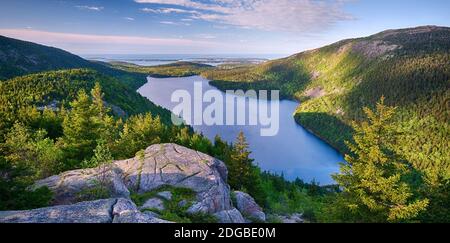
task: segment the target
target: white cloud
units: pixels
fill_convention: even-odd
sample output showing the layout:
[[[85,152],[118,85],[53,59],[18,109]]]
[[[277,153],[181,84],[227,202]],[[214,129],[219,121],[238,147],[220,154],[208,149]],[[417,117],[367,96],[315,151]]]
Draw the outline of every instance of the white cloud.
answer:
[[[169,25],[184,26],[190,26],[191,24],[189,23],[181,22],[165,21],[160,21],[161,24]]]
[[[74,7],[76,7],[76,8],[84,10],[99,11],[100,11],[104,9],[104,7],[98,6],[91,6],[83,5],[79,5]]]
[[[135,19],[131,17],[124,17],[123,19],[130,21],[134,21]]]
[[[54,32],[26,29],[0,29],[0,34],[9,37],[33,42],[45,45],[53,46],[65,49],[77,53],[144,53],[161,52],[166,50],[183,52],[183,50],[202,50],[205,48],[216,49],[221,44],[207,40],[199,40],[176,38],[159,38],[132,36],[100,35],[93,35],[69,33]]]
[[[320,31],[333,25],[338,22],[353,19],[350,15],[344,12],[343,5],[350,0],[250,0],[212,0],[200,2],[192,0],[134,0],[138,3],[157,4],[162,4],[185,8],[190,10],[180,9],[182,13],[191,13],[193,18],[216,23],[232,25],[245,28],[275,31],[304,32],[315,32]],[[165,13],[164,11],[156,10],[152,9],[154,13]]]
[[[174,25],[177,23],[170,21],[162,21],[159,23],[164,24],[170,25]]]
[[[157,9],[147,8],[142,8],[141,11],[149,13],[161,13],[165,14],[176,13],[182,13],[195,14],[199,14],[199,12],[197,11],[191,10],[187,10],[175,8],[161,8]]]

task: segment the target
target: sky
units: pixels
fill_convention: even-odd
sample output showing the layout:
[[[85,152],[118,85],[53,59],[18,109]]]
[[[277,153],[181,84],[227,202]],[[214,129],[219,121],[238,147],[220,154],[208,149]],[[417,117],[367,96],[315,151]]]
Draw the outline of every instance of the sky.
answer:
[[[0,35],[34,42],[64,49],[79,55],[96,54],[259,54],[273,54],[288,55],[330,44],[343,39],[367,36],[384,30],[429,25],[450,26],[450,1],[446,0],[0,0]]]

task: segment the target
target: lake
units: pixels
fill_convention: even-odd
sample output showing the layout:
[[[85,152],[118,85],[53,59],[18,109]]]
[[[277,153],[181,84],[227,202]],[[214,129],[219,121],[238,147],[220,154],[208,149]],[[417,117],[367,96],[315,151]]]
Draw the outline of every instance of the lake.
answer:
[[[280,113],[279,130],[278,135],[271,137],[264,137],[260,136],[260,132],[261,126],[218,126],[220,125],[209,126],[205,125],[193,126],[194,130],[202,133],[213,141],[214,137],[218,135],[223,139],[229,142],[233,142],[240,131],[244,132],[252,152],[251,156],[262,170],[278,173],[283,173],[286,179],[293,180],[298,177],[307,182],[314,180],[318,181],[322,185],[333,184],[331,174],[338,172],[339,168],[338,163],[343,161],[343,157],[333,148],[323,141],[306,130],[295,122],[293,115],[299,103],[287,100],[283,100],[279,102]],[[185,90],[192,94],[194,89],[194,82],[201,82],[203,86],[203,93],[207,90],[218,90],[214,87],[209,85],[209,81],[199,76],[191,76],[193,77],[173,78],[148,78],[148,83],[141,87],[138,91],[139,93],[153,102],[165,108],[172,110],[178,103],[171,103],[171,96],[173,92],[180,89]],[[251,98],[239,97],[241,99],[246,99],[246,105],[248,108],[249,102],[256,102],[256,100]],[[204,108],[209,104],[204,104]]]

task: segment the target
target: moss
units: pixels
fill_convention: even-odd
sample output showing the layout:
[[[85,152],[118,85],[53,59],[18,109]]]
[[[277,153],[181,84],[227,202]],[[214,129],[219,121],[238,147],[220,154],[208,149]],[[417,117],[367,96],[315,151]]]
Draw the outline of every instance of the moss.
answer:
[[[106,199],[111,197],[111,185],[107,185],[103,184],[98,181],[94,181],[94,185],[91,187],[84,189],[78,193],[77,197],[77,201],[90,201],[102,199]]]
[[[237,199],[236,194],[233,190],[230,194],[230,197],[233,204],[235,207],[237,204]]]
[[[164,204],[164,210],[150,209],[146,209],[142,211],[150,211],[158,214],[163,219],[179,223],[214,223],[218,220],[212,215],[207,214],[203,213],[197,213],[193,214],[187,213],[187,209],[191,207],[196,197],[196,193],[192,190],[188,188],[175,187],[169,186],[163,186],[151,191],[142,194],[134,193],[131,194],[131,199],[135,202],[137,206],[142,206],[148,199],[153,198],[158,198],[162,200]],[[158,195],[158,193],[168,191],[172,193],[172,199],[168,200]],[[186,201],[185,205],[180,206],[181,201]]]
[[[166,203],[170,202],[159,196],[158,193],[166,191],[170,191],[172,194],[172,200],[170,201],[177,201],[181,202],[182,200],[193,201],[195,198],[195,192],[192,190],[188,188],[184,188],[168,186],[163,186],[151,191],[143,193],[139,193],[133,192],[131,195],[131,199],[135,202],[137,206],[142,206],[148,199],[156,197],[161,199]],[[171,205],[166,205],[169,206]]]
[[[283,223],[281,219],[277,216],[273,215],[268,215],[266,219],[267,223],[273,223],[278,224]]]

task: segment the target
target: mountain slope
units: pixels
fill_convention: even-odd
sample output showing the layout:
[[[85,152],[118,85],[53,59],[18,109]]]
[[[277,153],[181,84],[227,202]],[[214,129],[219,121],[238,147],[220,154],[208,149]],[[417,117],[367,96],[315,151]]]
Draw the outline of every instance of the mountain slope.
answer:
[[[123,62],[112,62],[107,64],[114,68],[126,71],[139,73],[143,73],[155,78],[176,77],[183,77],[197,75],[201,74],[202,72],[213,68],[213,66],[203,64],[181,61],[169,64],[154,66],[142,66],[134,64]]]
[[[76,95],[79,89],[84,89],[89,92],[94,86],[96,82],[100,83],[105,94],[105,100],[117,116],[126,116],[148,112],[161,117],[162,121],[166,124],[170,124],[170,111],[156,105],[136,92],[138,88],[147,82],[145,74],[130,72],[119,70],[105,64],[92,62],[60,49],[0,36],[0,80],[4,79],[0,84],[0,112],[5,120],[10,118],[10,122],[14,122],[16,112],[20,112],[20,108],[31,106],[46,106],[67,105]]]
[[[359,121],[365,117],[362,110],[364,106],[373,107],[381,96],[385,96],[387,105],[398,106],[395,125],[401,135],[398,152],[423,172],[434,178],[441,177],[450,178],[450,157],[448,137],[450,137],[450,27],[423,26],[415,28],[385,31],[370,37],[346,40],[318,49],[297,54],[287,58],[271,61],[260,65],[227,70],[216,70],[206,72],[202,75],[214,81],[210,82],[221,89],[233,88],[254,89],[280,89],[283,97],[297,99],[302,101],[295,114],[296,121],[343,152],[348,152],[343,141],[351,139],[352,130],[350,127],[351,121]]]
[[[58,107],[62,105],[68,107],[70,102],[76,97],[79,90],[83,89],[89,92],[97,82],[101,85],[105,95],[104,99],[117,115],[122,116],[150,112],[154,115],[160,116],[164,122],[168,123],[170,120],[170,112],[160,107],[155,105],[140,95],[134,90],[125,85],[113,77],[104,75],[92,70],[86,69],[73,69],[67,70],[51,71],[17,77],[6,81],[0,82],[0,113],[3,119],[7,120],[12,124],[16,119],[16,113],[24,112],[21,109],[32,106],[41,107]]]
[[[2,36],[0,36],[0,80],[8,79],[16,76],[20,76],[26,74],[44,71],[75,68],[88,67],[92,64],[90,62],[72,54],[56,48],[44,46],[29,42],[14,39]]]
[[[136,89],[146,83],[146,75],[133,72],[128,72],[116,69],[106,64],[98,62],[92,62],[63,50],[34,43],[0,36],[0,80],[4,80],[23,75],[47,71],[52,71],[56,70],[84,68],[92,69],[104,74],[116,77],[119,81]]]

